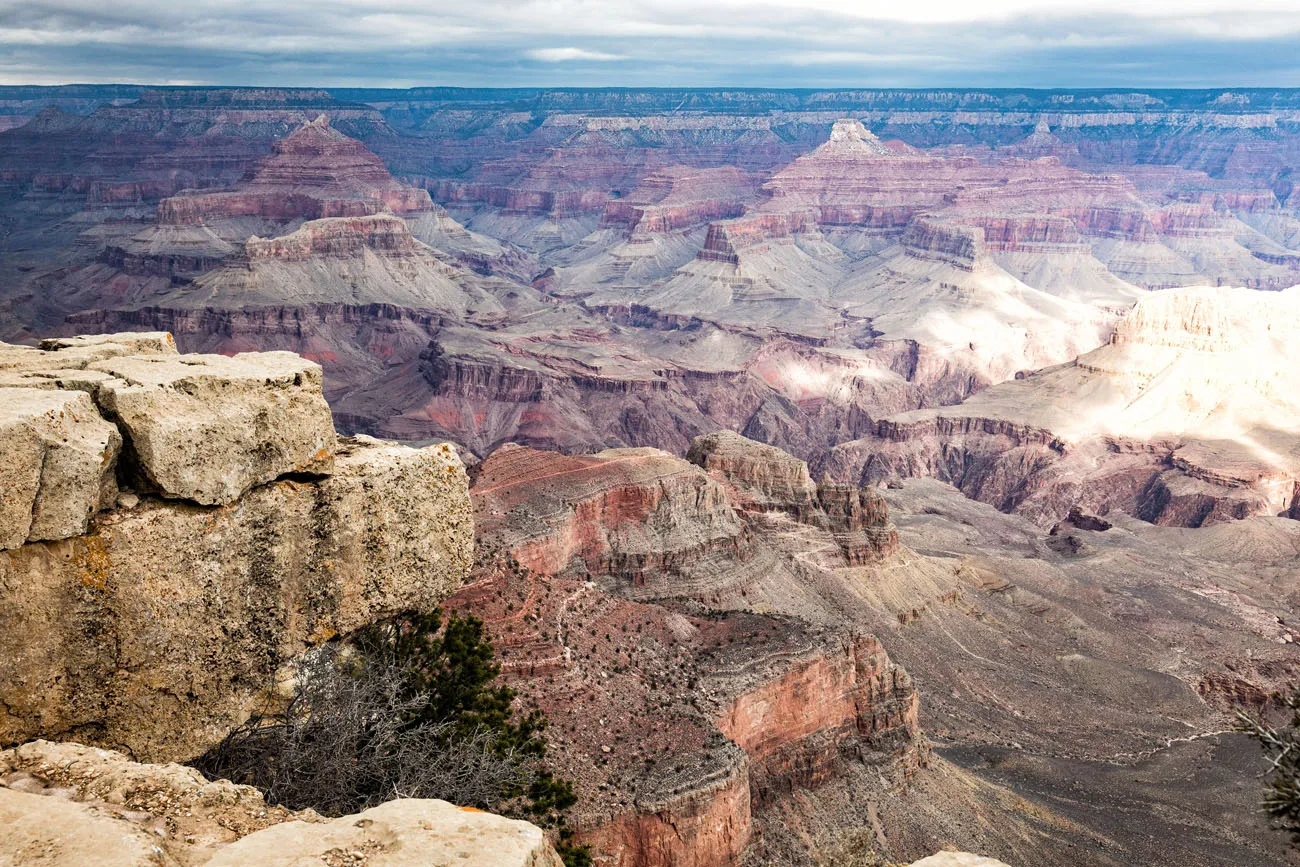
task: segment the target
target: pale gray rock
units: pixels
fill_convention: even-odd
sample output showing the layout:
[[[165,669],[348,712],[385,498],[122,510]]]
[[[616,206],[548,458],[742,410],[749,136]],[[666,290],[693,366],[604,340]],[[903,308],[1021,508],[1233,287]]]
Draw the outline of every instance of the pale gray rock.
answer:
[[[325,823],[287,822],[256,832],[222,849],[208,863],[209,867],[242,867],[253,864],[263,867],[313,867],[328,862],[332,853],[358,853],[353,862],[376,867],[423,867],[440,864],[453,864],[465,867],[561,867],[562,863],[540,829],[530,823],[453,805],[441,800],[404,799],[391,801],[361,813]]]
[[[226,781],[209,781],[191,767],[138,763],[117,752],[70,743],[36,741],[0,753],[0,866],[44,864],[52,867],[224,867],[254,865],[261,867],[408,867],[457,864],[472,867],[560,867],[561,862],[541,830],[532,824],[455,806],[441,800],[395,800],[364,812],[327,821],[311,810],[299,811],[268,805],[258,790]]]
[[[941,852],[915,862],[909,867],[1009,867],[1005,863],[992,858],[961,852]]]
[[[116,496],[114,467],[122,442],[116,428],[100,416],[89,396],[81,392],[17,388],[0,389],[0,549],[14,548],[28,541],[63,539],[86,532],[91,518],[98,510],[111,504]]]
[[[174,340],[168,332],[121,333],[45,339],[38,348],[0,343],[0,371],[30,371],[64,369],[83,369],[92,363],[110,358],[131,355],[177,355],[177,348]]]
[[[124,430],[145,480],[165,497],[187,499],[205,505],[229,504],[254,487],[293,473],[320,473],[329,471],[335,437],[330,411],[321,392],[321,367],[287,351],[236,355],[122,356],[94,363],[91,368],[115,377],[100,384],[97,393],[100,408]]]
[[[39,348],[45,351],[57,351],[75,348],[112,346],[125,348],[128,354],[157,354],[174,355],[178,354],[176,343],[170,332],[160,331],[156,332],[125,332],[105,334],[96,334],[49,338],[40,341]]]
[[[157,867],[178,863],[160,858],[157,846],[147,828],[130,826],[87,805],[0,787],[0,864],[4,867],[23,867],[27,865],[47,865],[51,867]]]

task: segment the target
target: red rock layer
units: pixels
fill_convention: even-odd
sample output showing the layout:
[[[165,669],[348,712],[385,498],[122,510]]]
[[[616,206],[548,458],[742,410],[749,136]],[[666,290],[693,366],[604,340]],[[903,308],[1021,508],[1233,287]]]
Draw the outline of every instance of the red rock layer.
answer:
[[[166,199],[159,203],[157,219],[163,225],[194,225],[213,220],[240,217],[257,217],[282,222],[300,219],[370,216],[386,209],[398,214],[429,209],[432,204],[427,192],[400,184],[389,173],[381,159],[359,142],[331,128],[323,116],[273,144],[272,153],[263,159],[235,189],[217,192],[189,194]]]
[[[917,694],[907,673],[893,664],[878,639],[863,635],[808,660],[797,663],[779,677],[738,695],[717,723],[722,732],[744,750],[761,775],[753,785],[758,800],[771,799],[794,788],[813,788],[841,775],[844,750],[857,760],[865,750],[894,758],[906,751],[919,732]]]
[[[404,221],[390,214],[378,214],[364,217],[340,217],[310,221],[290,234],[274,238],[251,238],[245,245],[246,255],[251,259],[279,259],[289,261],[306,261],[315,257],[350,257],[366,249],[380,251],[391,256],[411,255],[419,247]]]
[[[474,495],[481,537],[500,542],[524,568],[545,575],[574,574],[611,575],[638,584],[647,573],[670,571],[691,565],[707,554],[720,551],[743,557],[743,528],[722,487],[681,459],[653,449],[614,449],[594,455],[571,456],[506,445],[492,454],[477,469]]]

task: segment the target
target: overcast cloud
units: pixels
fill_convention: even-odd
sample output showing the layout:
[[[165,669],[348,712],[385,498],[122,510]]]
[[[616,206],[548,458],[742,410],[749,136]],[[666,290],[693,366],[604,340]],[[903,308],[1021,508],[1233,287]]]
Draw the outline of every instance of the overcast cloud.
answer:
[[[784,86],[788,87],[901,86],[1135,86],[1300,86],[1300,2],[1296,0],[1093,0],[1006,0],[1002,2],[790,0],[759,4],[722,0],[337,0],[267,4],[237,0],[0,1],[0,83],[127,82],[307,86]]]

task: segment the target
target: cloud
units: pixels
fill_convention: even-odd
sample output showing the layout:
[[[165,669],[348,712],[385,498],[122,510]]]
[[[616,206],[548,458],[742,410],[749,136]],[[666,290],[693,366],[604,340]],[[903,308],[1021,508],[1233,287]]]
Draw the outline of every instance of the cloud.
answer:
[[[1016,0],[912,0],[890,3],[855,0],[714,0],[417,0],[283,0],[275,4],[245,0],[198,0],[168,4],[147,0],[0,0],[0,82],[158,82],[179,79],[206,83],[320,86],[562,86],[1021,87],[1300,86],[1300,7],[1292,0]]]
[[[525,52],[526,56],[535,60],[548,63],[562,63],[572,61],[618,61],[627,59],[625,55],[614,54],[572,47],[564,47],[560,48],[551,48],[535,49]]]

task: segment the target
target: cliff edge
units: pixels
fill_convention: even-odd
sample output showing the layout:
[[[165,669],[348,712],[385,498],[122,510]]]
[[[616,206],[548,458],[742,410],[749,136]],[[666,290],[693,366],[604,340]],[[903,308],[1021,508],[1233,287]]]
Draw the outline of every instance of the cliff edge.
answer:
[[[414,449],[367,438],[337,438],[321,388],[321,368],[291,352],[243,353],[232,357],[178,354],[170,333],[143,333],[57,339],[35,348],[0,344],[0,747],[39,737],[71,739],[120,750],[144,761],[179,761],[203,752],[243,719],[259,691],[304,648],[407,610],[430,610],[461,585],[472,559],[473,521],[465,470],[450,445]]]

